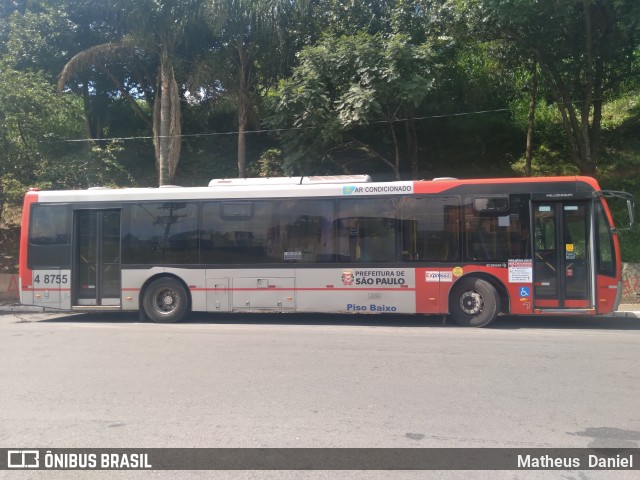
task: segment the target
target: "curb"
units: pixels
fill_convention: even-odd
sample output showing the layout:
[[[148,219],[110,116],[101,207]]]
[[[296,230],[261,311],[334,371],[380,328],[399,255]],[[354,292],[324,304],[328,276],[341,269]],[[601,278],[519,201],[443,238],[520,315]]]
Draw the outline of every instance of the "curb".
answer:
[[[620,318],[640,318],[640,311],[617,311],[607,315],[605,316],[612,316]]]
[[[25,305],[0,305],[0,313],[10,313],[14,312],[29,313],[41,313],[49,311],[46,307],[42,307]]]

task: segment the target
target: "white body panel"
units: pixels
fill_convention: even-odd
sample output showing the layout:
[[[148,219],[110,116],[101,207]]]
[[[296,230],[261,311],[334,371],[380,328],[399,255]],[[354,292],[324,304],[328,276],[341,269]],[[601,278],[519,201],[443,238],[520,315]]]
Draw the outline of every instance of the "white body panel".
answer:
[[[67,202],[105,202],[118,201],[122,202],[149,201],[202,200],[213,199],[281,198],[302,197],[310,198],[319,197],[376,196],[413,193],[414,182],[406,182],[343,184],[296,185],[264,185],[248,187],[243,186],[207,187],[143,188],[109,189],[69,191],[46,191],[38,192],[38,203]],[[260,195],[255,195],[255,189],[259,187]]]
[[[71,309],[71,292],[70,288],[71,282],[71,274],[70,270],[56,269],[41,269],[32,271],[32,280],[31,285],[26,285],[26,292],[24,304],[27,296],[32,300],[30,303],[40,306],[52,308]]]
[[[141,288],[149,279],[160,274],[170,274],[182,280],[187,286],[191,294],[193,311],[207,311],[211,312],[267,310],[282,311],[365,313],[416,313],[415,270],[410,268],[356,268],[352,269],[336,268],[256,269],[180,269],[154,267],[156,268],[124,270],[122,274],[123,296],[123,310],[134,310],[138,308]]]
[[[415,277],[413,269],[403,268],[323,268],[321,269],[296,269],[297,311],[319,312],[372,313],[392,312],[399,313],[416,313],[415,296]]]

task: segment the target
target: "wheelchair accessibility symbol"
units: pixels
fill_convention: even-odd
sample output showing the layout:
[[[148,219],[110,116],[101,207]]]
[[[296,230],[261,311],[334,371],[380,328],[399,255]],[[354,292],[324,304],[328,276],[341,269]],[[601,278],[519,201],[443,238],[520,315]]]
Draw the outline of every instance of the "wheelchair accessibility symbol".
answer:
[[[530,287],[520,287],[520,297],[530,297]]]

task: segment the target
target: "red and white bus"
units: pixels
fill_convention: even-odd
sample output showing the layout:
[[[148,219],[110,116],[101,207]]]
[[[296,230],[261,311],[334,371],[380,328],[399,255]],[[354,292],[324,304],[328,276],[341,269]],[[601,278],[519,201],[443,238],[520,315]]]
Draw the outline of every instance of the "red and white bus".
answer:
[[[123,189],[93,188],[82,191],[28,191],[23,210],[20,262],[21,303],[65,310],[104,310],[135,311],[157,323],[183,320],[191,311],[220,312],[264,311],[420,314],[449,314],[458,325],[485,326],[499,315],[573,314],[586,315],[606,314],[616,310],[621,295],[621,268],[619,240],[603,192],[592,177],[513,178],[472,180],[446,179],[373,183],[368,176],[214,180],[206,187],[174,187]],[[622,192],[609,192],[628,201],[631,223],[633,197]]]

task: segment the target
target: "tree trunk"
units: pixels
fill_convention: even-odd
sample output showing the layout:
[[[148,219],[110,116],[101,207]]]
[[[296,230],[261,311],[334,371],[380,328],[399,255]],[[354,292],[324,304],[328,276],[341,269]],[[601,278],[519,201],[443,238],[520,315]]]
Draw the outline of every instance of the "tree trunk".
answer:
[[[389,125],[393,141],[394,149],[394,174],[396,180],[401,180],[400,169],[400,155],[398,142],[393,123],[393,119],[389,120]]]
[[[170,67],[170,96],[170,128],[169,157],[169,167],[170,181],[172,181],[176,173],[181,149],[181,118],[180,95],[173,67]]]
[[[167,71],[166,57],[163,56],[160,66],[160,94],[157,100],[160,104],[159,111],[159,124],[157,128],[159,133],[158,142],[159,146],[158,150],[159,156],[158,160],[159,182],[160,186],[165,185],[170,183],[169,163],[169,148],[170,114],[170,101],[168,97],[169,89],[169,75]]]
[[[587,169],[586,157],[582,124],[582,117],[577,114],[575,105],[563,80],[561,75],[549,64],[544,61],[544,58],[539,51],[534,49],[533,51],[540,67],[541,71],[546,77],[561,116],[567,142],[570,148],[572,162],[579,168],[583,174]]]
[[[181,140],[181,122],[179,96],[178,88],[173,69],[170,63],[168,52],[163,46],[160,57],[160,72],[159,87],[154,106],[154,119],[153,124],[156,161],[158,172],[158,182],[160,186],[170,184],[176,172],[180,152]]]
[[[405,125],[407,145],[411,164],[412,178],[417,179],[420,177],[418,160],[418,146],[417,135],[415,126],[415,122],[410,111],[405,111]]]
[[[593,41],[591,8],[590,1],[583,0],[583,6],[585,30],[585,41],[586,63],[584,75],[585,79],[584,97],[580,114],[582,126],[581,132],[582,142],[584,145],[584,153],[582,173],[591,174],[595,173],[595,166],[592,155],[591,128],[590,122],[591,108],[593,103],[594,83]]]
[[[243,101],[239,97],[238,106],[238,128],[237,151],[238,177],[241,178],[246,178],[246,131],[247,119],[246,106]]]
[[[602,117],[602,108],[603,104],[602,93],[602,87],[600,78],[596,78],[594,89],[593,116],[591,130],[591,136],[590,140],[591,144],[591,151],[592,171],[588,173],[591,175],[595,175],[599,159],[601,143]]]
[[[559,71],[548,61],[540,49],[530,46],[530,51],[534,54],[539,66],[549,85],[561,116],[567,142],[570,149],[572,162],[577,166],[582,174],[594,175],[596,168],[596,163],[598,143],[601,127],[597,102],[601,94],[600,80],[602,75],[602,71],[595,71],[597,66],[599,70],[605,67],[594,62],[593,56],[592,19],[588,2],[584,1],[586,56],[585,54],[583,97],[580,106],[576,107],[573,96]],[[590,113],[594,107],[594,116],[592,120]],[[510,38],[519,38],[512,34]],[[597,90],[599,95],[594,94]]]
[[[533,142],[533,138],[535,119],[537,84],[537,62],[534,57],[531,71],[530,92],[530,98],[528,118],[528,125],[526,142],[525,163],[525,175],[529,177],[532,175],[532,162]]]
[[[87,137],[91,139],[96,139],[96,133],[92,122],[93,118],[91,102],[89,92],[87,75],[82,75],[82,97],[86,123],[87,133]]]
[[[238,122],[237,162],[238,166],[238,178],[246,178],[246,131],[248,123],[251,104],[250,95],[248,90],[250,82],[249,61],[247,53],[244,49],[242,38],[237,41],[238,61],[238,83],[237,100]]]

